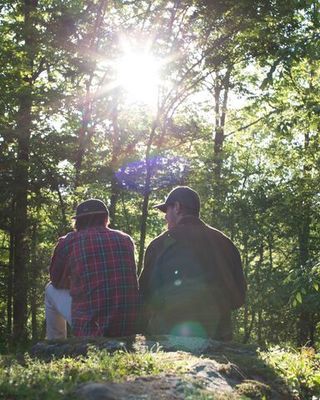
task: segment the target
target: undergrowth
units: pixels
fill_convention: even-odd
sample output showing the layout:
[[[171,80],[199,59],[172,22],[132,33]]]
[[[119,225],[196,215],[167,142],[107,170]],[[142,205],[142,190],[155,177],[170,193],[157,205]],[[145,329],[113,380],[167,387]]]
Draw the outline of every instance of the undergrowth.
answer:
[[[162,351],[138,353],[132,353],[121,351],[111,354],[104,350],[97,350],[91,349],[87,355],[75,358],[67,357],[46,362],[36,358],[31,358],[27,353],[23,357],[5,356],[0,356],[0,399],[13,400],[47,400],[72,399],[72,394],[76,386],[89,381],[108,382],[120,382],[132,377],[156,375],[163,373],[183,374],[187,369],[189,364],[196,362],[195,357],[187,353],[178,352],[173,355]],[[298,350],[291,348],[272,347],[267,351],[260,351],[256,362],[264,363],[274,370],[278,376],[282,378],[297,399],[320,399],[320,355],[311,349],[305,348]],[[240,385],[236,393],[231,393],[226,397],[217,397],[217,394],[211,394],[205,393],[200,390],[192,390],[184,397],[189,400],[198,399],[236,399],[253,398],[247,387],[250,381],[246,381],[247,386]],[[264,375],[261,366],[256,371],[261,378],[268,380],[267,368]],[[248,360],[237,361],[238,368],[244,370]],[[266,392],[266,396],[254,397],[268,399],[273,397]]]
[[[279,346],[275,346],[264,352],[260,352],[261,358],[277,372],[284,380],[295,396],[300,399],[311,400],[318,400],[320,397],[320,354],[315,352],[313,348],[304,347],[300,349],[288,348],[283,348]]]
[[[15,359],[11,357],[1,357],[0,362],[0,399],[57,400],[61,399],[70,394],[75,385],[90,381],[119,381],[129,377],[133,377],[147,375],[155,375],[161,372],[173,372],[174,369],[179,370],[180,366],[166,365],[165,358],[161,361],[161,357],[151,353],[136,353],[118,352],[111,355],[106,351],[102,351],[90,350],[87,357],[67,358],[57,359],[49,362],[45,362],[38,359],[32,359],[27,355],[19,362]]]

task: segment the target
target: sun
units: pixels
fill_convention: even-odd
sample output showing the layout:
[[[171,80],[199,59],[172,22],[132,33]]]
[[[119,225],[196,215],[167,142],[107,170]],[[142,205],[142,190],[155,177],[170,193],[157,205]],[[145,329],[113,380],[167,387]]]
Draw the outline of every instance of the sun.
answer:
[[[136,102],[145,104],[151,106],[155,106],[158,100],[158,93],[160,81],[160,61],[150,54],[146,52],[141,52],[127,51],[122,57],[117,60],[116,65],[117,81],[119,86],[122,87],[126,94],[127,100],[130,102]]]

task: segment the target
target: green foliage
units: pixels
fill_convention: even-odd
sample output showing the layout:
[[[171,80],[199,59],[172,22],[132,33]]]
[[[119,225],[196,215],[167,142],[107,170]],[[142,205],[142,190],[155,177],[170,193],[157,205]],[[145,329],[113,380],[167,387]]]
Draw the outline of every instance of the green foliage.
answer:
[[[96,351],[92,350],[87,357],[80,357],[76,359],[66,358],[52,361],[48,363],[36,359],[32,359],[27,355],[19,362],[11,357],[2,357],[0,364],[0,398],[10,398],[35,400],[36,399],[61,399],[73,389],[75,385],[86,382],[93,381],[117,381],[134,376],[159,374],[162,371],[170,371],[172,366],[156,361],[155,357],[152,353],[136,354],[123,352],[119,352],[111,355],[104,351]]]
[[[294,308],[303,306],[307,309],[317,311],[320,306],[320,298],[319,294],[320,284],[320,263],[318,262],[314,263],[309,261],[305,266],[300,266],[300,268],[293,269],[289,271],[288,277],[286,279],[286,283],[290,284],[292,289],[291,301]]]
[[[320,395],[320,354],[315,352],[315,350],[311,348],[301,348],[299,351],[292,348],[283,348],[276,346],[271,348],[266,352],[261,352],[260,355],[265,362],[279,372],[282,377],[291,389],[299,398],[307,400],[312,398],[312,396],[319,397]]]

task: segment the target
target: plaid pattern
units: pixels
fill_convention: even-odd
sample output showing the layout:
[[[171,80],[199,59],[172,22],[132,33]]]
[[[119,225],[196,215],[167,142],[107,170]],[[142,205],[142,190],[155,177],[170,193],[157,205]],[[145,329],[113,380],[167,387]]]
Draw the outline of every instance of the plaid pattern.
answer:
[[[72,328],[74,336],[121,336],[133,334],[138,313],[139,299],[136,266],[134,258],[134,247],[131,237],[121,232],[102,227],[95,227],[77,232],[72,232],[59,239],[52,258],[50,268],[50,277],[53,285],[57,288],[69,288],[72,299]]]

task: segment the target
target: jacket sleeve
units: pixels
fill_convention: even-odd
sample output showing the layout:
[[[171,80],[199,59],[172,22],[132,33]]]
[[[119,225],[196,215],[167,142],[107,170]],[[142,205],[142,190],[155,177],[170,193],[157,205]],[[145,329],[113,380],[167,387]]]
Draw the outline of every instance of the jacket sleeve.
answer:
[[[70,289],[70,269],[68,261],[68,248],[65,237],[59,238],[59,240],[54,250],[49,269],[50,277],[52,283],[55,288],[60,289]]]
[[[232,308],[235,309],[240,307],[244,304],[246,295],[247,286],[246,281],[243,270],[242,265],[240,254],[237,248],[233,244],[232,265],[232,271],[234,282],[235,289],[233,292],[232,300],[233,300]]]
[[[152,253],[153,253],[151,244],[149,245],[146,250],[144,258],[143,268],[139,277],[139,286],[141,293],[141,294],[143,301],[148,297],[149,293],[149,283],[152,271],[152,258],[153,260]]]
[[[221,307],[231,310],[236,309],[242,306],[245,300],[246,290],[246,282],[243,272],[240,254],[237,248],[230,239],[219,231],[210,229],[211,230],[207,230],[207,238],[203,240],[212,251],[202,255],[207,258],[207,265],[212,265],[212,268],[208,272],[209,279],[214,283],[218,282],[221,292],[220,299]]]
[[[146,250],[144,258],[143,268],[139,277],[139,288],[141,305],[138,325],[138,333],[146,334],[149,317],[148,301],[149,291],[149,282],[152,270],[152,258],[151,254],[152,254],[151,246],[149,245]]]

